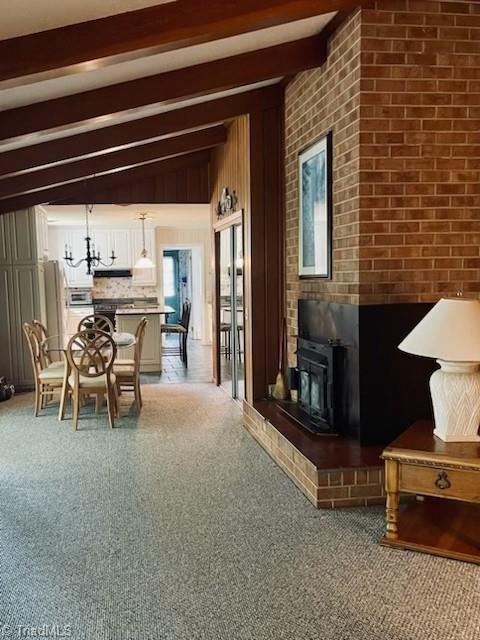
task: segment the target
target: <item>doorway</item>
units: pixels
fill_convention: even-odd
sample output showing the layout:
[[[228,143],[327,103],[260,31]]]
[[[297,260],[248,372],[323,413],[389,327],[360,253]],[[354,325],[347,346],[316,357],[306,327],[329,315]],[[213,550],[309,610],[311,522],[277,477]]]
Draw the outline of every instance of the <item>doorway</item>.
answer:
[[[165,331],[162,337],[162,362],[163,368],[160,379],[161,382],[212,382],[212,362],[211,331],[211,312],[208,316],[208,300],[206,290],[207,277],[204,250],[200,244],[159,245],[159,280],[161,287],[159,298],[165,306],[171,307],[176,311],[169,314],[167,324],[178,324],[182,322],[182,310],[185,303],[190,303],[190,315],[188,323],[188,334],[186,340],[186,349],[188,356],[188,367],[178,354],[179,348],[179,333]]]
[[[182,305],[185,301],[182,295],[181,282],[183,279],[187,280],[188,276],[180,273],[180,253],[185,254],[189,251],[170,250],[163,253],[163,284],[164,304],[171,307],[176,311],[169,316],[169,323],[177,324],[181,316],[181,311]],[[187,262],[182,254],[182,265],[184,266]]]
[[[217,341],[217,383],[227,390],[232,397],[240,400],[245,397],[244,301],[243,228],[242,221],[236,218],[236,222],[216,232],[217,282]]]

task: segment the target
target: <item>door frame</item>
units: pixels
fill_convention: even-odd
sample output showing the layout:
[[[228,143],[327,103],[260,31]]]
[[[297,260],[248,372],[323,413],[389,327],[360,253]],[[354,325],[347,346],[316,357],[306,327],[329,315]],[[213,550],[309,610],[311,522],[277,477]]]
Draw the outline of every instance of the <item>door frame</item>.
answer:
[[[210,345],[209,326],[210,328],[208,302],[205,297],[206,293],[206,280],[207,276],[204,257],[205,252],[203,244],[192,242],[191,243],[185,242],[176,244],[172,242],[158,245],[159,261],[163,259],[163,251],[180,250],[190,250],[192,257],[192,292],[198,292],[194,301],[192,298],[192,309],[191,324],[194,330],[193,339],[199,339],[205,345]],[[158,287],[162,300],[164,299],[163,284],[163,266],[158,272]],[[198,330],[194,329],[198,326]]]
[[[236,226],[242,226],[242,255],[245,256],[244,210],[242,209],[219,220],[213,224],[214,262],[214,302],[213,325],[213,357],[214,381],[217,386],[220,386],[222,381],[221,375],[220,330],[220,303],[220,233]],[[236,294],[236,270],[232,269],[233,279],[233,286],[231,286],[231,298]],[[236,356],[236,336],[232,334],[232,355],[235,362]],[[242,279],[244,306],[244,320],[243,325],[245,329],[245,270]],[[238,385],[238,381],[233,380],[236,376],[232,375],[232,397],[236,399],[236,391],[233,395],[233,387]],[[244,376],[246,376],[247,363],[246,358],[247,351],[244,348]],[[232,232],[230,241],[231,253],[233,252],[234,241]],[[233,321],[234,313],[234,305],[232,304],[231,316]]]
[[[181,307],[180,291],[181,287],[178,249],[164,249],[162,256],[162,271],[164,263],[166,257],[172,259],[174,264],[174,276],[175,296],[168,296],[168,298],[174,299],[176,303],[168,305],[176,309],[176,313],[173,316],[171,322],[176,323],[180,321],[182,312]],[[166,301],[165,290],[163,290],[163,303],[168,304]],[[163,287],[164,285],[164,281],[162,281]]]

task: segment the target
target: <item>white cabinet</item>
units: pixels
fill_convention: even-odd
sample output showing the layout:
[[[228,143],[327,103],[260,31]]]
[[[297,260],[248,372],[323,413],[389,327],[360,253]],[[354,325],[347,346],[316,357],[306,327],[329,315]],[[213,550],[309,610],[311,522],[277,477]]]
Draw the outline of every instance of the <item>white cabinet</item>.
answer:
[[[90,232],[96,252],[100,251],[102,259],[108,264],[113,249],[117,258],[114,264],[108,267],[100,266],[99,269],[132,269],[139,258],[143,248],[142,231],[138,229],[115,229],[93,228]],[[63,260],[65,245],[71,248],[72,254],[75,261],[85,257],[86,250],[85,235],[85,229],[76,227],[51,227],[49,233],[50,253],[50,259],[56,259],[64,263],[68,285],[72,287],[93,286],[93,277],[86,274],[86,267],[83,263],[77,268],[71,268]],[[133,283],[143,286],[155,286],[157,281],[156,269],[133,272]],[[149,256],[155,263],[155,231],[148,228],[145,232],[145,244]],[[0,244],[0,264],[2,264],[2,248]]]
[[[95,249],[96,254],[100,253],[102,260],[108,263],[109,262],[108,258],[111,254],[111,250],[112,242],[111,238],[112,234],[110,231],[106,230],[94,229],[96,230],[91,230],[92,244],[92,249]],[[105,267],[101,266],[98,268],[104,269]]]
[[[36,217],[35,215],[36,223],[37,251],[37,259],[40,261],[48,260],[49,258],[48,224],[47,215],[42,209],[36,207]]]
[[[76,268],[66,265],[65,269],[67,276],[67,281],[76,287],[93,287],[93,276],[87,274],[87,266],[85,262],[83,262]],[[70,238],[68,243],[71,248],[73,258],[75,263],[86,256],[85,230],[81,229],[74,229],[66,236]]]
[[[70,267],[64,259],[66,245],[71,252],[75,263],[86,256],[85,228],[65,227],[50,227],[48,236],[49,238],[49,255],[50,259],[57,260],[63,264],[68,286],[73,287],[93,287],[93,276],[86,273],[86,265],[84,262],[77,268]]]
[[[11,213],[6,215],[0,215],[0,265],[6,265],[10,263],[11,259],[10,236],[9,228],[9,224]]]
[[[101,266],[98,268],[107,269],[128,269],[132,268],[132,264],[131,231],[124,229],[110,231],[110,230],[97,229],[92,234],[96,252],[99,250],[103,261],[108,264],[113,250],[117,258],[114,264],[108,267]]]
[[[46,309],[44,291],[43,262],[44,244],[45,238],[38,238],[36,218],[34,208],[10,213],[3,216],[0,225],[0,311],[0,375],[4,375],[20,389],[33,386],[33,375],[28,348],[23,332],[23,323],[36,319],[46,322]]]
[[[8,219],[6,227],[7,233],[7,240],[10,250],[9,261],[13,264],[35,264],[38,258],[37,249],[36,220],[35,210],[34,208],[16,211],[5,215]]]
[[[131,230],[124,229],[122,230],[117,230],[112,232],[111,237],[111,244],[110,255],[113,248],[117,259],[113,268],[125,269],[129,269],[133,267],[132,244],[131,236],[132,234]]]
[[[14,364],[15,358],[17,337],[21,337],[18,331],[18,327],[14,326],[15,318],[13,303],[12,266],[1,266],[0,267],[0,300],[3,302],[0,305],[0,374],[5,377],[10,381],[14,381],[14,376],[15,368]]]
[[[160,316],[157,314],[148,314],[147,317],[148,322],[146,326],[140,366],[140,372],[158,372],[162,370],[162,356],[161,331]],[[116,316],[117,330],[121,332],[126,332],[135,334],[137,327],[143,316],[142,314],[119,314]],[[130,359],[134,357],[134,347],[121,350],[119,357]]]

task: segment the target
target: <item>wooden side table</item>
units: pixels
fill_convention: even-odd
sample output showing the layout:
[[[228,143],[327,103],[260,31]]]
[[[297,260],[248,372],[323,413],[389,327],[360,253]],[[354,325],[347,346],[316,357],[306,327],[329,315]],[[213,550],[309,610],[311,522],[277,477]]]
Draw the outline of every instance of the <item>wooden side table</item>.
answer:
[[[385,472],[387,497],[386,516],[386,533],[381,542],[387,546],[424,552],[480,564],[480,443],[446,443],[434,436],[432,423],[427,421],[417,421],[385,449],[381,457],[385,460]],[[399,509],[399,497],[401,493],[416,494],[419,498],[404,508]]]

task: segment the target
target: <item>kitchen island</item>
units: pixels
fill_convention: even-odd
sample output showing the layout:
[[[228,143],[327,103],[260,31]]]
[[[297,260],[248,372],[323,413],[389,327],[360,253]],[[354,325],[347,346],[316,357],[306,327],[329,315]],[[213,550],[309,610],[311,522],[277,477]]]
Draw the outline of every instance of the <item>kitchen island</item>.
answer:
[[[119,308],[116,312],[116,327],[118,332],[126,332],[135,334],[136,329],[142,317],[146,317],[148,321],[146,328],[140,367],[140,372],[160,372],[162,369],[162,344],[161,325],[169,315],[175,313],[174,309],[167,305],[158,305],[151,307],[145,307]],[[134,355],[134,346],[130,349],[124,350],[122,354],[122,358],[133,359]]]

